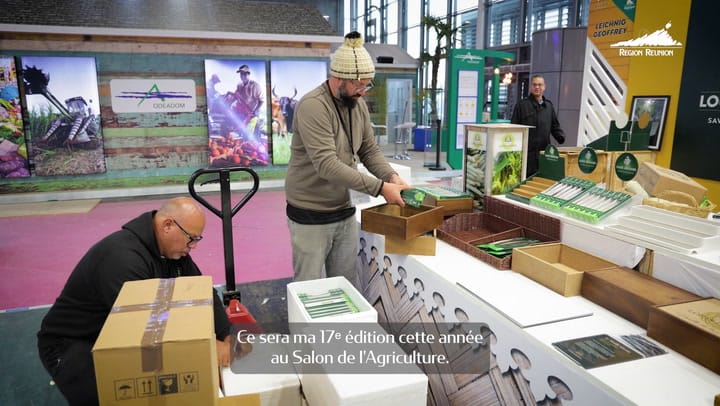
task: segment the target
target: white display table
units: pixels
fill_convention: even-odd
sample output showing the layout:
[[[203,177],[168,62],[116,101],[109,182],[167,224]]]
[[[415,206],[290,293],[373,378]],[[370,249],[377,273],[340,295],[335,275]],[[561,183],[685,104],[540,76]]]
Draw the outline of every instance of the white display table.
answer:
[[[606,232],[605,226],[616,223],[618,217],[627,214],[633,204],[639,204],[634,200],[596,225],[585,222],[515,201],[504,196],[494,196],[496,198],[560,219],[562,223],[561,232],[563,243],[609,260],[632,269],[640,261],[646,249],[653,249],[653,277],[701,296],[720,297],[720,250],[716,249],[703,250],[694,255],[677,252],[661,246],[632,239],[613,233]]]
[[[488,402],[528,404],[550,400],[567,405],[710,405],[720,390],[720,376],[662,345],[667,354],[590,369],[579,366],[552,346],[553,342],[605,333],[614,336],[629,334],[645,334],[644,329],[579,296],[565,298],[513,271],[500,271],[441,241],[437,242],[436,256],[384,254],[384,236],[361,231],[360,236],[365,239],[368,253],[368,266],[359,265],[358,272],[365,272],[363,291],[367,299],[396,322],[408,321],[412,318],[441,319],[446,323],[484,323],[491,333],[490,348],[492,354],[489,373],[470,378],[456,374],[453,378],[429,375],[430,390],[435,400],[444,395],[447,399],[483,397]],[[563,218],[563,234],[570,226],[586,240],[596,238],[587,231],[602,235],[601,230],[594,230],[592,225],[575,224]],[[469,380],[482,383],[474,387],[457,383]],[[627,252],[637,253],[634,244],[626,244]],[[369,252],[374,246],[378,253],[376,258],[371,258]]]

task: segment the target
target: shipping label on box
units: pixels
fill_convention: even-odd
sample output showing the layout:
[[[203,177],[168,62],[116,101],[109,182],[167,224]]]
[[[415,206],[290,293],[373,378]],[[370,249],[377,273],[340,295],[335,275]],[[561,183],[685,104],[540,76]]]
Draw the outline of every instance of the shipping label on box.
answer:
[[[219,383],[213,313],[213,290],[211,277],[205,276],[174,278],[125,282],[93,348],[93,354],[100,404],[131,406],[158,403],[178,405],[214,405],[217,401]]]

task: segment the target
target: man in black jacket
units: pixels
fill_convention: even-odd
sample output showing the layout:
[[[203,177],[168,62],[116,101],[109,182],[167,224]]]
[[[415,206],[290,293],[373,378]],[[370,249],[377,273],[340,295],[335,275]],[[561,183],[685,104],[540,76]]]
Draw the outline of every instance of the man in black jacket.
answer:
[[[559,144],[563,144],[565,140],[564,133],[559,124],[556,112],[551,102],[544,97],[545,85],[544,78],[540,75],[533,75],[531,78],[531,92],[527,97],[516,104],[511,119],[511,123],[535,126],[529,130],[526,173],[526,177],[531,176],[537,172],[539,168],[539,153],[544,150],[550,142],[550,135],[552,135]]]
[[[84,255],[70,275],[60,295],[43,319],[38,336],[38,347],[41,361],[70,405],[98,405],[98,399],[93,360],[91,350],[122,286],[125,281],[200,275],[200,271],[189,255],[190,250],[196,247],[202,236],[205,225],[205,214],[192,199],[185,197],[169,199],[158,210],[144,213],[127,223],[119,230],[99,241]],[[214,320],[219,366],[230,365],[230,323],[217,293],[213,291],[214,305]]]

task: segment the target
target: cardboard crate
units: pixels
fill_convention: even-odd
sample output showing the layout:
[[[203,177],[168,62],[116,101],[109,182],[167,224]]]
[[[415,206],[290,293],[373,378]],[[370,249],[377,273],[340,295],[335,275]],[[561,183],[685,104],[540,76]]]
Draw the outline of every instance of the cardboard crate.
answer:
[[[320,322],[324,323],[333,322],[377,322],[377,311],[347,279],[343,277],[332,277],[313,280],[293,282],[287,284],[288,318],[289,323],[299,323]],[[304,304],[298,296],[303,293],[310,295],[315,295],[325,293],[334,288],[340,288],[346,293],[359,311],[357,312],[318,318],[312,318],[306,310]]]
[[[683,192],[693,197],[697,203],[701,202],[707,193],[707,189],[683,173],[659,166],[649,162],[643,162],[640,166],[636,178],[637,182],[642,186],[649,195],[654,196],[658,196],[661,192],[670,191]]]
[[[526,276],[531,279],[564,296],[575,296],[580,295],[583,276],[584,272],[612,268],[617,268],[618,265],[585,252],[560,243],[552,243],[513,249],[512,270]]]
[[[701,299],[700,297],[692,293],[641,273],[627,268],[612,268],[603,270],[589,271],[585,272],[582,282],[581,295],[591,301],[646,329],[650,310],[653,306],[672,304]]]
[[[215,405],[218,398],[219,382],[213,312],[213,289],[211,276],[196,276],[171,279],[155,279],[126,282],[123,286],[93,348],[93,354],[100,405],[121,404],[125,406],[146,405],[156,403],[171,404],[180,406]]]
[[[361,229],[365,231],[405,240],[420,236],[437,228],[443,224],[443,208],[424,205],[417,207],[408,206],[402,207],[396,204],[383,204],[361,210]]]
[[[647,335],[692,360],[702,365],[716,373],[720,374],[720,325],[717,320],[720,309],[720,298],[707,298],[699,300],[663,306],[658,306],[651,308],[648,321]]]

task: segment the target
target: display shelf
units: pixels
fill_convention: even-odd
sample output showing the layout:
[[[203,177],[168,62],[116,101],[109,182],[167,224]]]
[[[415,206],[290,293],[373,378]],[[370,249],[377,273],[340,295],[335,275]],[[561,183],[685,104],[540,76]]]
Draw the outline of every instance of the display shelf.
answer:
[[[617,224],[607,225],[605,229],[609,232],[619,234],[637,241],[641,243],[646,242],[686,254],[696,254],[701,251],[720,249],[720,227],[708,221],[648,206],[636,206],[631,208],[630,213],[617,219]]]
[[[489,399],[501,399],[505,396],[512,396],[513,390],[532,394],[536,400],[549,399],[566,404],[599,405],[644,405],[711,404],[720,387],[720,376],[666,347],[667,354],[590,369],[583,369],[553,347],[553,342],[598,334],[621,335],[645,335],[645,330],[600,306],[580,296],[564,298],[519,274],[495,269],[445,242],[438,240],[436,256],[386,255],[381,249],[374,258],[385,265],[367,275],[361,290],[368,296],[377,291],[378,297],[366,296],[393,321],[403,321],[405,317],[416,317],[416,313],[407,311],[411,308],[421,314],[450,323],[474,322],[483,323],[491,331],[493,362],[490,374],[501,379],[509,373],[521,379],[512,379],[519,388],[492,385],[472,394]],[[576,229],[575,236],[596,245],[596,237],[638,250],[635,245],[608,237],[602,227],[559,216],[563,224],[563,240],[567,226]],[[563,298],[561,306],[589,313],[566,318],[545,314],[521,328],[521,320],[529,321],[548,297]],[[368,246],[383,247],[383,235],[360,232]],[[572,393],[572,401],[557,391],[558,384]],[[448,399],[459,394],[460,388],[446,388]],[[443,396],[435,386],[434,397]],[[607,245],[606,249],[615,250],[615,245]],[[358,268],[368,274],[370,268]]]

